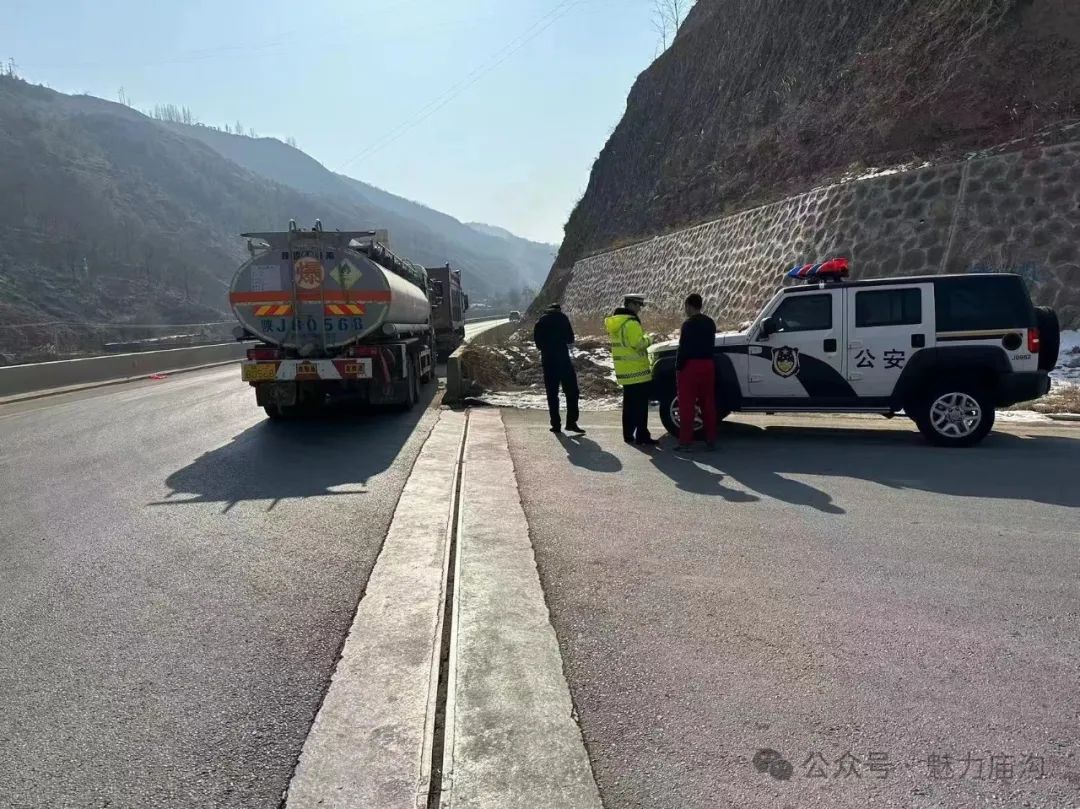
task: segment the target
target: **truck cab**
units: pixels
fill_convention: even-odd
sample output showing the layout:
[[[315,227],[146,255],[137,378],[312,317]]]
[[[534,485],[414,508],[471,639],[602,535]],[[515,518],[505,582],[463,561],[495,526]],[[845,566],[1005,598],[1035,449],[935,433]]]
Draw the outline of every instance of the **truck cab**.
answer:
[[[967,274],[847,281],[845,261],[841,272],[818,274],[779,291],[745,329],[716,336],[717,407],[721,418],[732,412],[836,412],[910,416],[932,444],[967,447],[979,442],[993,427],[995,408],[1038,398],[1050,390],[1049,372],[1056,364],[1059,326],[1052,310],[1033,307],[1021,278],[1004,274]],[[678,433],[679,420],[675,381],[676,343],[661,343],[649,349],[662,419],[669,432]]]
[[[429,281],[429,292],[438,361],[443,362],[464,342],[465,333],[464,322],[464,314],[469,308],[468,296],[463,293],[460,271],[452,269],[449,263],[443,266],[426,268]]]

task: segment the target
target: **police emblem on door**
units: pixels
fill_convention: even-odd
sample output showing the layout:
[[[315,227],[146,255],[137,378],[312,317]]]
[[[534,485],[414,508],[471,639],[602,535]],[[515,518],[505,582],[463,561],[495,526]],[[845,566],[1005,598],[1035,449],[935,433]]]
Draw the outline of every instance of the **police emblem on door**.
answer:
[[[788,378],[798,373],[800,365],[799,360],[799,349],[788,347],[779,347],[773,350],[773,354],[772,369],[774,373],[783,378]]]

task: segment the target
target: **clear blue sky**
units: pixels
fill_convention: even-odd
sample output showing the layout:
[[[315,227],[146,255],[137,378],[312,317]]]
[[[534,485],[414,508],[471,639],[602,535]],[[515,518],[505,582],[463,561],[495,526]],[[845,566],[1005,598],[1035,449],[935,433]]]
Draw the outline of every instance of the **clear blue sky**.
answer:
[[[139,0],[7,0],[2,58],[14,57],[24,78],[67,92],[85,92],[115,100],[121,86],[139,110],[161,103],[185,104],[205,123],[220,125],[239,120],[262,135],[294,136],[301,148],[329,167],[457,216],[498,225],[535,240],[558,242],[568,213],[584,189],[592,163],[622,113],[632,81],[654,57],[657,39],[650,22],[652,0],[310,0],[185,0],[176,3]]]

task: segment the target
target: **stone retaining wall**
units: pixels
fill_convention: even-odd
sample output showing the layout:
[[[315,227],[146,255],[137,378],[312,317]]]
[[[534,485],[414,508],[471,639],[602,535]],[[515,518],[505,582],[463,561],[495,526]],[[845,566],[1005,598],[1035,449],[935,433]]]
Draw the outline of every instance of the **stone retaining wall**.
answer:
[[[645,293],[664,311],[677,312],[685,295],[698,290],[719,320],[733,323],[751,317],[779,286],[784,272],[795,265],[840,255],[852,258],[854,277],[975,272],[1013,272],[1027,279],[1036,303],[1055,307],[1065,327],[1080,328],[1080,142],[855,180],[818,189],[765,206],[620,249],[583,258],[576,263],[562,299],[567,312],[580,316],[607,311],[628,291]]]

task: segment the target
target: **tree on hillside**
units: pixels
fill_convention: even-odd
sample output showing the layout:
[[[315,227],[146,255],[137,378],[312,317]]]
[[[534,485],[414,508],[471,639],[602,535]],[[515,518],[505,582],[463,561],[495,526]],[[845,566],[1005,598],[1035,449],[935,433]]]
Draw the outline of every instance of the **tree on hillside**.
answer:
[[[298,148],[296,139],[292,136],[288,136],[285,141],[287,145],[293,148]]]
[[[658,51],[665,51],[674,38],[678,30],[685,18],[692,4],[692,0],[653,0],[653,11],[652,24],[658,36]]]
[[[174,104],[157,104],[150,115],[157,120],[174,123],[180,123],[188,125],[193,125],[198,123],[188,107],[184,106],[180,107]]]
[[[529,307],[538,294],[536,289],[524,285],[516,294],[516,299],[512,304],[514,308],[525,309]]]

